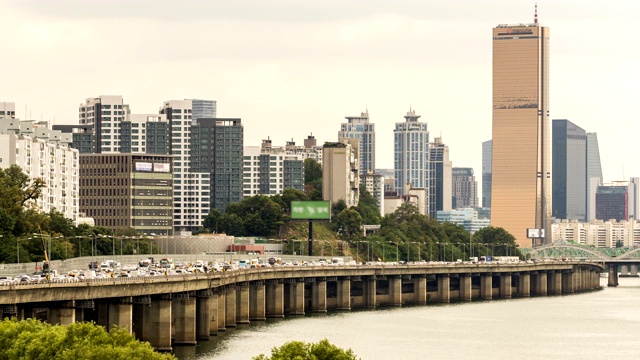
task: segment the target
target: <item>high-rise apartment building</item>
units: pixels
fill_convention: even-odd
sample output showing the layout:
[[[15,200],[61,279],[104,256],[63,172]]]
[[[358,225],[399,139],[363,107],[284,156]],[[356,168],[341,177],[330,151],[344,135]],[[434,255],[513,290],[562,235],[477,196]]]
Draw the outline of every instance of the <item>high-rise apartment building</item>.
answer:
[[[215,116],[216,102],[211,100],[197,100],[187,99],[185,100],[173,100],[165,101],[159,113],[164,114],[171,127],[171,151],[174,163],[174,193],[174,225],[175,231],[193,231],[201,227],[202,221],[210,211],[211,197],[210,172],[199,172],[191,168],[192,157],[191,144],[191,129],[193,120],[206,117],[211,118]],[[197,156],[198,168],[201,161],[214,161],[211,152]],[[194,102],[199,110],[194,114]],[[207,147],[213,145],[208,143]]]
[[[310,159],[314,159],[322,166],[322,159],[323,147],[317,145],[317,141],[313,135],[309,135],[304,141],[304,146],[298,146],[293,140],[287,141],[285,146],[273,146],[271,139],[262,140],[261,148],[264,151],[272,153],[283,153],[289,155],[299,155],[303,160]]]
[[[341,139],[341,141],[332,143],[326,142],[323,147],[323,165],[322,169],[323,177],[323,199],[334,203],[342,199],[346,202],[347,207],[357,206],[359,198],[359,187],[360,183],[359,168],[358,162],[359,158],[358,151],[359,147],[357,139]]]
[[[492,171],[492,140],[489,140],[482,143],[482,208],[491,208],[491,193]]]
[[[301,155],[288,154],[284,151],[284,147],[258,146],[245,146],[243,156],[243,197],[249,197],[260,194],[269,195],[282,194],[285,189],[291,189],[304,190],[304,160]],[[267,142],[263,139],[263,145]]]
[[[521,247],[532,247],[532,240],[527,238],[527,229],[544,229],[546,234],[550,234],[551,201],[550,174],[551,165],[550,153],[549,80],[549,28],[538,25],[537,14],[533,24],[499,25],[493,29],[493,74],[492,179],[491,224],[505,229],[514,236]],[[546,239],[536,239],[536,244],[548,242],[550,236]]]
[[[120,123],[120,153],[126,153],[171,154],[171,127],[164,114],[129,114],[126,119]]]
[[[429,204],[428,211],[428,215],[435,218],[438,211],[448,211],[452,209],[452,163],[449,159],[449,148],[442,141],[442,137],[436,137],[433,142],[429,144],[429,155],[428,159],[429,173],[428,186],[429,184],[428,199]]]
[[[240,119],[214,118],[199,118],[192,121],[191,128],[190,150],[191,156],[190,170],[194,173],[208,174],[210,186],[201,189],[201,196],[209,198],[210,208],[223,212],[230,203],[242,201],[243,157],[243,127]]]
[[[412,188],[418,188],[429,189],[428,178],[429,180],[429,168],[428,164],[429,154],[429,133],[427,129],[427,123],[417,121],[421,116],[416,114],[414,110],[410,110],[405,116],[405,122],[396,123],[394,131],[394,155],[395,189],[398,196],[403,196],[406,183],[410,183]],[[428,209],[428,198],[427,202],[424,206]]]
[[[15,103],[11,102],[0,102],[0,119],[15,119]]]
[[[375,124],[369,122],[369,116],[368,111],[365,112],[361,113],[361,116],[347,116],[346,118],[348,122],[341,124],[341,129],[338,133],[338,139],[347,138],[355,138],[359,140],[359,152],[360,174],[366,174],[370,171],[375,171]]]
[[[603,185],[603,177],[600,159],[598,140],[596,133],[587,133],[587,189],[588,193],[587,198],[587,219],[590,221],[596,219],[596,193],[599,186]]]
[[[452,181],[453,195],[452,206],[454,209],[467,208],[473,208],[478,207],[477,184],[474,174],[473,168],[453,168],[452,173]]]
[[[554,119],[552,123],[552,137],[553,149],[552,158],[553,162],[552,175],[552,215],[557,219],[587,221],[587,135],[586,131],[570,121],[562,119]]]
[[[367,173],[361,175],[361,182],[364,186],[366,190],[370,193],[377,202],[378,208],[379,206],[381,216],[384,216],[384,179],[383,175],[375,174],[372,170]]]
[[[124,120],[129,113],[129,106],[124,103],[122,96],[103,95],[96,98],[87,98],[85,102],[79,105],[79,121],[80,125],[87,125],[91,127],[91,133],[94,137],[95,147],[91,153],[116,153],[120,151],[120,123]]]
[[[48,212],[54,209],[60,212],[67,218],[76,221],[78,217],[79,151],[68,146],[69,136],[65,138],[60,131],[51,130],[45,127],[35,127],[34,121],[21,121],[12,117],[0,118],[0,168],[6,168],[17,164],[30,179],[41,178],[46,186],[42,190],[42,196],[34,202],[39,210]]]

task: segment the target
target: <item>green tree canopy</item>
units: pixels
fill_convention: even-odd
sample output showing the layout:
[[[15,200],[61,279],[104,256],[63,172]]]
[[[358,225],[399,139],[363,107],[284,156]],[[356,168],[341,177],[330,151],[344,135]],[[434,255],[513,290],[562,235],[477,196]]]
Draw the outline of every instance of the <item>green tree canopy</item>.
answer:
[[[139,359],[150,360],[176,359],[172,354],[162,354],[155,352],[149,343],[137,341],[134,336],[125,330],[114,328],[108,332],[103,328],[92,323],[77,323],[66,326],[52,325],[32,319],[20,321],[14,319],[4,319],[0,324],[0,360],[17,359],[54,359],[67,360],[90,359],[102,360],[107,359]]]
[[[362,218],[358,212],[353,208],[343,210],[332,220],[336,224],[337,232],[345,238],[349,239],[361,233],[363,223]]]
[[[359,200],[356,209],[361,216],[364,224],[371,225],[375,225],[380,224],[381,218],[380,213],[380,209],[377,201],[366,189],[364,185],[360,185],[359,194]]]
[[[326,338],[316,343],[307,343],[299,341],[294,341],[286,343],[280,347],[274,347],[271,351],[271,356],[267,356],[263,354],[253,358],[253,360],[358,360],[351,349],[345,350],[330,343]]]
[[[305,192],[308,196],[310,200],[323,200],[322,191],[322,167],[315,159],[307,158],[304,163],[305,169]]]
[[[494,254],[492,255],[501,256],[510,255],[521,256],[521,252],[514,236],[501,227],[496,227],[490,226],[481,229],[474,233],[473,236],[474,247],[485,250],[479,254],[487,255]]]

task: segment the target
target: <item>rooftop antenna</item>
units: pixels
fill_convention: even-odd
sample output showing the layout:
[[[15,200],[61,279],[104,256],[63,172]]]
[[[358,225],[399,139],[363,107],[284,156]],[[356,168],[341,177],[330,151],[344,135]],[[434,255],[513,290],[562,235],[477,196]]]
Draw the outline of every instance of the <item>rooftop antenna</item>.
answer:
[[[535,4],[534,22],[534,24],[538,24],[538,18],[537,5],[537,1]]]

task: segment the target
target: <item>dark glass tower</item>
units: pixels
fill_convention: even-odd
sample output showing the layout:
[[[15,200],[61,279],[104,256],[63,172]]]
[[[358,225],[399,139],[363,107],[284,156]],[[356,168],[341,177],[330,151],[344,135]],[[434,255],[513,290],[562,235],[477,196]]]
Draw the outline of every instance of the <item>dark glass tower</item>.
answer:
[[[587,135],[585,130],[567,120],[553,120],[552,129],[552,216],[558,219],[563,219],[587,221]]]

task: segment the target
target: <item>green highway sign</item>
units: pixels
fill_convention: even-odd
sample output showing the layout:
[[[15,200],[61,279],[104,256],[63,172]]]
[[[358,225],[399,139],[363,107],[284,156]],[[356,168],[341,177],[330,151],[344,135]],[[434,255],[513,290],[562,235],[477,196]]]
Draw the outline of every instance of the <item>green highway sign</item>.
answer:
[[[291,201],[291,220],[330,220],[331,216],[331,206],[329,201]]]

